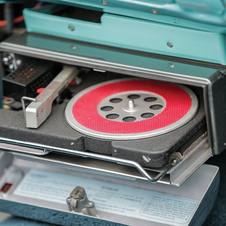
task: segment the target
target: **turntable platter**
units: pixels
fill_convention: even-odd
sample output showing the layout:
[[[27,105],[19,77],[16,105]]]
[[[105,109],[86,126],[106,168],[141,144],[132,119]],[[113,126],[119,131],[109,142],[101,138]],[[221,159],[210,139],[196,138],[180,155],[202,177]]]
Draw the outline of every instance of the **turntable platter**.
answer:
[[[78,131],[90,136],[104,139],[121,140],[127,140],[151,137],[163,134],[179,128],[192,119],[196,113],[198,108],[198,101],[196,95],[188,87],[159,81],[140,79],[125,79],[110,81],[92,86],[82,91],[74,96],[67,105],[65,113],[67,121],[71,127]]]

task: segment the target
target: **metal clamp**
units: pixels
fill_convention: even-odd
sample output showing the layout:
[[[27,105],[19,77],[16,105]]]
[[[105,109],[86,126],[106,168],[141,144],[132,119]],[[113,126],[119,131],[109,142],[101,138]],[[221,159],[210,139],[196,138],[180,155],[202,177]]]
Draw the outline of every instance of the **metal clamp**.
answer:
[[[69,211],[73,211],[87,215],[93,216],[95,217],[99,217],[96,210],[95,205],[93,201],[89,201],[88,199],[84,188],[78,186],[71,192],[70,196],[66,200],[69,210]]]

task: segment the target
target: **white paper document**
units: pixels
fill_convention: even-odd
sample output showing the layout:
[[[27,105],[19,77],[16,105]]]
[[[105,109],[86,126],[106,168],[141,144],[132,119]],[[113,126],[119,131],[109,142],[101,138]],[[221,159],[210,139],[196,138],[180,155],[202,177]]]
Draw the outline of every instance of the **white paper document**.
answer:
[[[15,195],[37,199],[65,204],[66,206],[66,200],[69,196],[72,190],[77,186],[83,187],[86,191],[89,200],[94,201],[97,211],[101,211],[135,218],[173,225],[183,226],[188,225],[191,219],[199,205],[199,201],[182,197],[164,194],[162,193],[115,184],[92,179],[85,178],[64,174],[34,169],[31,169],[26,175],[14,192]]]

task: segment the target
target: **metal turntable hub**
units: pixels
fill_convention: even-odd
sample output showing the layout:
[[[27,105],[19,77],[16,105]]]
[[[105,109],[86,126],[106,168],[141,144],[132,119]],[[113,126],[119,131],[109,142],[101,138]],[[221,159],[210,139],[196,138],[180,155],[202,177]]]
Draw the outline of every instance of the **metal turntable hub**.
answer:
[[[116,80],[107,82],[92,86],[82,91],[73,97],[68,104],[65,111],[66,119],[70,126],[76,130],[90,136],[106,139],[127,140],[152,137],[172,131],[182,126],[193,118],[198,108],[198,101],[196,95],[187,87],[159,81],[140,79],[125,79],[121,80]]]
[[[98,113],[103,117],[109,120],[113,120],[119,122],[132,122],[145,120],[149,118],[153,117],[161,113],[165,109],[166,105],[164,98],[154,93],[148,92],[144,92],[140,91],[138,92],[128,91],[130,92],[121,93],[112,95],[102,100],[98,106]]]

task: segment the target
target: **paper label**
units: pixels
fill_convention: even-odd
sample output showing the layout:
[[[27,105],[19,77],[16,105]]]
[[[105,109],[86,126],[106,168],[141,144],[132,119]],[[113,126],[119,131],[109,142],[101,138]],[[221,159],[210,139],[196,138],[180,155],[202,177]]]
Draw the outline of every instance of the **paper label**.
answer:
[[[97,211],[101,211],[135,218],[173,225],[188,225],[199,204],[199,201],[152,191],[125,186],[101,181],[97,180],[57,173],[39,170],[35,169],[31,169],[26,175],[14,192],[15,195],[59,203],[66,204],[66,199],[74,188],[77,186],[83,187],[86,191],[89,200],[94,201],[96,206]]]

